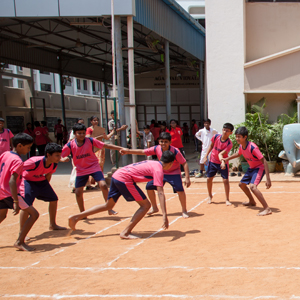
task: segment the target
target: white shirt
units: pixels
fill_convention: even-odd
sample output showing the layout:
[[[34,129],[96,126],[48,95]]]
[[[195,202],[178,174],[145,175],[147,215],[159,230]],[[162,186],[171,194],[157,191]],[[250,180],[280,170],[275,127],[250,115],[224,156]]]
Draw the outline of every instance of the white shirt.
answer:
[[[212,128],[211,127],[208,131],[205,127],[201,129],[195,134],[195,137],[201,141],[202,143],[202,150],[206,151],[209,147],[210,146],[212,137],[216,134],[218,134],[218,131]]]

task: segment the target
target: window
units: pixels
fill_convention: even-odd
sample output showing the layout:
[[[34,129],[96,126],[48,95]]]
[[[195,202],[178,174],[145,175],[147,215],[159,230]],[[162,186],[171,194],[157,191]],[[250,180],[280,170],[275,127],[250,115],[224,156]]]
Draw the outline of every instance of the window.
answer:
[[[47,84],[41,83],[41,91],[46,91],[51,92],[51,84]]]
[[[23,71],[23,67],[20,66],[18,67],[19,71]]]
[[[40,74],[50,75],[50,72],[42,71],[40,71]]]
[[[18,88],[24,88],[23,80],[18,80]]]
[[[95,83],[96,82],[92,81],[92,91],[94,92],[96,90],[95,87]]]
[[[80,80],[81,79],[77,79],[77,89],[80,90],[81,89]]]
[[[87,90],[87,80],[83,80],[83,89],[86,90]]]

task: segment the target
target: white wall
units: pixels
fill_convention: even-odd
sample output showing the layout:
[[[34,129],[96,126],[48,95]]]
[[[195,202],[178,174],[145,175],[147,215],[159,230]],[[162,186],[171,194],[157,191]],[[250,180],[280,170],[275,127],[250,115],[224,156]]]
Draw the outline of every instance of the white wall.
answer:
[[[207,66],[207,82],[208,104],[208,116],[217,130],[221,130],[224,123],[229,122],[235,124],[244,121],[245,115],[244,78],[244,1],[238,0],[223,1],[217,0],[211,0],[206,2],[206,44]]]

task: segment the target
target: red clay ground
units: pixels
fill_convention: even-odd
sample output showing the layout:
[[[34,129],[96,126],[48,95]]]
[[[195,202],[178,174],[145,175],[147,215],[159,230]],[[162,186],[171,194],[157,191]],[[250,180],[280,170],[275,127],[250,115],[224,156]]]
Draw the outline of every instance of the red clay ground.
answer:
[[[273,214],[265,217],[255,216],[262,207],[246,208],[240,204],[246,199],[235,182],[231,184],[231,200],[234,205],[230,207],[225,206],[223,185],[219,183],[214,184],[214,203],[207,205],[206,183],[194,183],[187,191],[188,208],[191,217],[187,220],[181,217],[178,197],[172,193],[170,186],[165,187],[170,225],[169,230],[161,231],[162,219],[161,214],[144,218],[136,227],[134,233],[143,236],[138,240],[121,240],[118,236],[138,206],[134,203],[128,203],[121,197],[114,208],[120,213],[116,216],[109,216],[105,213],[98,214],[78,223],[76,232],[70,235],[65,231],[48,231],[47,204],[38,200],[34,202],[41,215],[30,234],[31,240],[30,244],[38,249],[32,253],[18,251],[12,247],[18,232],[18,217],[13,217],[11,211],[7,219],[1,224],[0,257],[0,297],[4,299],[98,299],[102,298],[121,299],[300,299],[300,260],[298,252],[300,247],[299,232],[299,184],[295,182],[274,182],[271,190],[265,190],[263,182],[261,186],[267,201],[273,210]],[[67,226],[67,216],[78,212],[74,194],[67,188],[68,176],[53,176],[52,184],[59,196],[58,225]],[[86,209],[104,200],[100,191],[85,193]]]

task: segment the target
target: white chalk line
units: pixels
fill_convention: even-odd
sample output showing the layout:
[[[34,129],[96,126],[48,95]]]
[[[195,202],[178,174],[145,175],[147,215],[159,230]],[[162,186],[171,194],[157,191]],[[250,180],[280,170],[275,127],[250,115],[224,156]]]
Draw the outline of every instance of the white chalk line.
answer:
[[[116,271],[132,271],[136,272],[143,271],[152,271],[175,270],[180,270],[188,272],[199,271],[199,270],[226,271],[245,270],[243,271],[268,270],[275,270],[300,271],[300,267],[287,267],[283,266],[279,267],[244,267],[240,266],[230,267],[200,267],[178,266],[154,267],[139,267],[141,268],[133,267],[59,267],[35,267],[36,263],[28,267],[0,267],[0,269],[5,270],[26,270],[30,269],[39,270],[57,270],[62,269],[66,270],[87,271],[95,272]]]
[[[77,205],[77,203],[74,203],[68,206],[65,206],[57,209],[57,211],[59,211],[70,207],[74,205]],[[16,223],[13,223],[2,226],[0,227],[3,228],[8,227],[19,224],[19,222],[14,222]],[[84,200],[84,202],[88,201],[95,198],[99,198],[96,196],[94,197],[92,197]],[[43,216],[48,215],[48,212],[41,214],[40,217]]]
[[[137,244],[131,247],[125,252],[121,254],[116,258],[108,263],[107,265],[110,266],[121,257],[125,255],[138,246],[142,244],[149,239],[155,235],[165,229],[161,228],[160,229],[153,233],[151,235],[137,243]],[[196,208],[205,201],[209,199],[207,198],[198,203],[198,204],[188,211],[189,212],[193,211]],[[182,218],[182,215],[178,217],[171,222],[169,223],[169,227],[170,226],[174,223],[181,218]],[[174,196],[169,199],[169,200],[175,197],[176,196]]]
[[[199,299],[203,298],[208,299],[208,298],[215,299],[251,299],[255,300],[264,299],[300,299],[300,296],[293,295],[286,298],[279,296],[264,295],[258,296],[252,296],[230,295],[189,295],[167,294],[156,295],[146,294],[127,294],[111,295],[103,294],[105,295],[97,294],[81,294],[77,295],[57,294],[50,295],[24,294],[17,294],[13,295],[7,294],[3,294],[2,297],[11,298],[45,298],[56,299],[83,298],[87,299],[90,298],[152,298],[166,298],[189,299]]]
[[[126,218],[112,225],[100,230],[97,232],[91,235],[87,236],[87,237],[76,242],[71,246],[74,246],[99,234],[107,230],[111,229],[111,228],[120,224],[124,222],[125,221],[129,220],[131,217],[127,218]],[[68,246],[61,249],[53,254],[49,255],[43,259],[30,265],[26,267],[25,268],[34,266],[38,264],[42,261],[44,261],[47,259],[57,255],[65,251],[65,250],[70,248],[70,246]],[[168,201],[176,197],[176,195],[166,200]],[[92,199],[91,197],[90,199]]]

